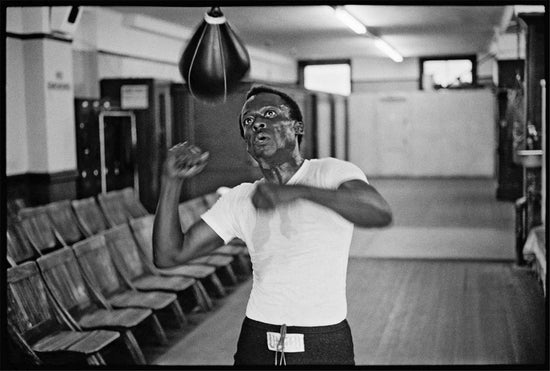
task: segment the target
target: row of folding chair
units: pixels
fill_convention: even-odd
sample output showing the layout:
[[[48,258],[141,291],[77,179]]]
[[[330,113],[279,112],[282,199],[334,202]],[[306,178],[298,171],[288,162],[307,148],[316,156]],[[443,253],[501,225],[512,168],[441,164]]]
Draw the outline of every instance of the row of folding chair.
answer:
[[[62,201],[39,207],[20,210],[20,221],[8,226],[8,260],[14,267],[9,272],[29,271],[35,258],[45,277],[55,261],[69,262],[71,254],[76,254],[79,268],[83,271],[89,286],[90,298],[94,298],[102,305],[103,309],[127,307],[147,307],[151,312],[150,326],[162,343],[167,339],[156,317],[158,311],[170,305],[180,327],[186,321],[181,308],[173,298],[159,292],[148,294],[142,292],[159,290],[174,293],[190,291],[195,305],[206,311],[213,307],[210,296],[219,297],[226,295],[226,286],[233,286],[237,281],[231,267],[236,251],[227,251],[196,259],[184,265],[169,269],[157,269],[152,262],[152,233],[154,216],[147,213],[134,197],[131,188],[97,196],[97,204],[93,198],[81,200]],[[98,317],[111,318],[102,312],[77,321],[79,315],[70,313],[76,307],[80,309],[88,307],[77,302],[83,291],[81,284],[76,291],[70,285],[59,290],[53,289],[55,303],[64,303],[67,308],[60,304],[61,309],[70,320],[73,327],[78,329],[109,328],[105,323],[97,323]],[[144,357],[131,332],[126,328],[122,338],[135,363],[144,363]],[[213,195],[198,198],[201,207],[191,208],[201,214],[218,198]],[[55,354],[61,349],[51,347],[44,350],[33,335],[30,340],[38,353]],[[97,348],[94,354],[87,354],[87,362],[91,364],[104,364]],[[125,202],[134,206],[134,215],[122,208],[124,198],[135,200]],[[181,303],[189,303],[190,293],[180,296]],[[65,277],[65,282],[82,282],[74,277]],[[64,342],[65,337],[60,335],[59,340],[67,347],[70,341]],[[239,255],[243,255],[242,245],[233,247],[239,250]],[[30,299],[28,303],[31,307],[39,301]],[[73,268],[64,270],[75,274],[74,263]],[[98,221],[96,231],[92,227],[94,221]],[[15,332],[24,334],[20,326]],[[63,293],[69,293],[69,299],[63,297]],[[50,345],[50,334],[45,338]],[[55,273],[51,282],[57,282]],[[218,279],[223,276],[225,285]],[[63,348],[62,352],[74,352]],[[241,275],[247,273],[245,268]]]

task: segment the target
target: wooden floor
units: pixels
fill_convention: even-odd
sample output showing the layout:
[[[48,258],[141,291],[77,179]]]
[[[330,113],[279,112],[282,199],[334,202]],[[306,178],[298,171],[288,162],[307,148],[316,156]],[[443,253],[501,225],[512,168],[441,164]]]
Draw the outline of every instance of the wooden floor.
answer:
[[[479,260],[417,259],[381,259],[353,257],[349,261],[347,288],[348,298],[348,318],[353,332],[356,365],[489,365],[538,364],[544,362],[548,349],[545,338],[547,323],[544,297],[534,275],[524,268],[517,268],[513,262],[500,262]],[[371,183],[387,198],[394,211],[395,226],[446,228],[491,228],[508,234],[513,225],[513,204],[498,202],[494,199],[495,183],[486,179],[439,180],[371,179]],[[231,365],[238,335],[251,285],[249,281],[235,288],[234,292],[219,304],[213,313],[191,318],[196,323],[184,331],[169,331],[172,347],[146,354],[154,365]]]

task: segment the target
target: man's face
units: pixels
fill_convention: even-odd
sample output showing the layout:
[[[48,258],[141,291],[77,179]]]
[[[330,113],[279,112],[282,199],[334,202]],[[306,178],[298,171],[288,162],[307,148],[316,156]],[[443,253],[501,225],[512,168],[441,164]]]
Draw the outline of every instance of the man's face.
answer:
[[[241,123],[248,152],[257,160],[262,159],[280,161],[285,161],[288,156],[291,155],[297,145],[296,135],[302,132],[302,123],[296,121],[290,118],[290,109],[283,99],[276,94],[268,93],[259,93],[246,101],[241,112]]]

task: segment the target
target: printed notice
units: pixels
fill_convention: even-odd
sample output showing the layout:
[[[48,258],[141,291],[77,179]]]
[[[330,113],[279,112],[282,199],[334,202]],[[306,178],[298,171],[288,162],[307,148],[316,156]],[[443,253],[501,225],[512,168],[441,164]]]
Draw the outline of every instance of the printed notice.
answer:
[[[148,85],[121,85],[121,109],[148,109]]]

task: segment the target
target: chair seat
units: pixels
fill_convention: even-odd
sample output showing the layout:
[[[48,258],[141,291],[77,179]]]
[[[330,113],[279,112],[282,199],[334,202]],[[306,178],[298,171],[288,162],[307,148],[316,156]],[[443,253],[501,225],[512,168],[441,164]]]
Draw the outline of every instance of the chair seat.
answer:
[[[81,327],[85,329],[101,328],[112,329],[129,329],[139,324],[150,315],[153,313],[148,309],[140,309],[130,308],[128,309],[107,310],[103,309],[82,316],[78,322]]]
[[[238,245],[227,244],[213,251],[214,254],[229,255],[247,255],[248,253],[246,246]]]
[[[193,259],[185,263],[188,264],[199,264],[208,265],[216,267],[224,267],[229,265],[233,261],[233,257],[227,255],[223,255],[211,254],[213,255],[208,255]]]
[[[176,275],[192,277],[196,279],[202,279],[207,277],[214,273],[216,268],[212,266],[206,265],[200,265],[183,265],[170,268],[159,269],[159,272],[164,275]]]
[[[109,298],[109,304],[117,308],[124,308],[133,307],[157,310],[162,309],[168,306],[176,300],[177,300],[177,296],[175,294],[160,292],[149,292],[127,291]]]
[[[82,332],[72,331],[61,331],[42,339],[32,346],[33,350],[37,352],[49,352],[63,350],[86,354],[92,354],[99,351],[119,337],[119,333],[112,331],[97,330],[95,331]]]
[[[138,290],[151,291],[157,290],[166,291],[181,291],[193,286],[196,282],[194,278],[179,276],[159,276],[152,275],[139,278],[132,282]]]

